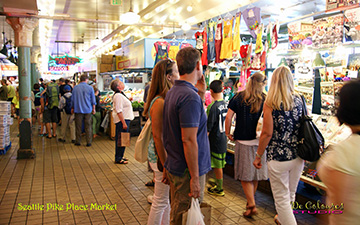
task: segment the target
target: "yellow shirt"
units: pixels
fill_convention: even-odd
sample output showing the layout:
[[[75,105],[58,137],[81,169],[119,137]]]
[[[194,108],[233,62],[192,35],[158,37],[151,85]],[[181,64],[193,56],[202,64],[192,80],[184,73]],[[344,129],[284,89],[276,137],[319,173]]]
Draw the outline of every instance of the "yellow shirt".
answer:
[[[15,106],[16,109],[19,109],[19,100],[17,96],[15,95],[13,98],[12,102]]]

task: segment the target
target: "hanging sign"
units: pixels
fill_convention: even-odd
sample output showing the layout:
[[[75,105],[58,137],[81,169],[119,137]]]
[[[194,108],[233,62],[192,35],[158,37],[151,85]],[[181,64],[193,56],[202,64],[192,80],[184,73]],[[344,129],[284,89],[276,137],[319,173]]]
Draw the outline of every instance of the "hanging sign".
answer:
[[[119,6],[122,5],[122,0],[110,0],[110,4],[115,6]]]
[[[74,57],[66,55],[65,56],[57,57],[55,57],[49,56],[48,69],[50,71],[69,71],[69,66],[74,65],[81,62],[81,59],[78,57]]]
[[[121,45],[122,48],[126,47],[134,43],[134,36],[132,36],[122,42]]]

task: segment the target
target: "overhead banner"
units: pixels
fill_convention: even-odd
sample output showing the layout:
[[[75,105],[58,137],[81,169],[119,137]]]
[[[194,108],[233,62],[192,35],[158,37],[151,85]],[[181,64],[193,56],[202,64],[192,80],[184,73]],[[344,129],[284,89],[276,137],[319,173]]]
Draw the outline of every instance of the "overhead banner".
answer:
[[[2,65],[0,67],[1,71],[1,75],[6,76],[17,76],[18,74],[18,67],[15,65],[0,64]]]
[[[66,55],[65,56],[57,57],[55,57],[49,56],[48,69],[50,71],[69,71],[69,66],[74,65],[81,62],[82,60],[78,57],[74,57]]]

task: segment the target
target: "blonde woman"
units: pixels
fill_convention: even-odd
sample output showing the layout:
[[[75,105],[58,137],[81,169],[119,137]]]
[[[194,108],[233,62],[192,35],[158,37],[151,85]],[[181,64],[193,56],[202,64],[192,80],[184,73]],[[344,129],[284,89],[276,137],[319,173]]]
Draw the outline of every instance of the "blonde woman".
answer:
[[[302,112],[302,102],[301,97],[294,92],[294,88],[293,77],[288,67],[282,66],[275,70],[272,77],[271,84],[264,106],[263,115],[264,113],[262,133],[260,137],[259,146],[256,153],[256,157],[253,164],[258,169],[262,168],[263,164],[261,160],[266,149],[267,152],[267,164],[271,187],[275,202],[276,210],[279,215],[274,217],[276,224],[292,225],[297,224],[292,210],[291,203],[295,201],[295,195],[297,187],[303,167],[303,160],[297,156],[297,144],[300,125],[300,120]]]
[[[225,133],[230,140],[236,141],[235,154],[235,179],[240,180],[247,199],[247,203],[246,210],[243,214],[244,217],[251,217],[257,213],[256,205],[254,196],[258,185],[258,180],[267,180],[267,173],[265,161],[265,156],[262,157],[262,161],[265,165],[261,170],[256,170],[251,164],[255,158],[255,154],[258,146],[258,141],[256,138],[256,128],[262,111],[265,98],[264,89],[266,82],[266,76],[258,72],[251,76],[245,90],[238,93],[229,102],[227,115],[225,121]],[[230,134],[231,121],[236,113],[236,124],[234,134]]]
[[[148,219],[148,224],[155,225],[166,224],[170,224],[170,208],[169,195],[170,187],[165,180],[162,184],[163,176],[163,167],[166,157],[166,152],[164,148],[162,139],[163,133],[163,120],[164,100],[167,93],[173,85],[175,81],[179,79],[179,72],[176,63],[170,59],[166,59],[158,62],[155,66],[152,73],[152,80],[147,99],[143,115],[148,116],[152,123],[152,137],[149,144],[148,155],[149,164],[154,172],[154,180],[155,182],[154,195],[151,208]]]

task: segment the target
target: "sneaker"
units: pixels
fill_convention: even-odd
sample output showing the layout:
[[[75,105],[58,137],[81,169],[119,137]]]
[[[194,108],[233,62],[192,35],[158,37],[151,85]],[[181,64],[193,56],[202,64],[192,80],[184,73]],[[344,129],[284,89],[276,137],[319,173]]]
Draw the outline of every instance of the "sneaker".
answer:
[[[220,196],[224,196],[225,194],[223,190],[224,189],[218,190],[215,188],[217,187],[211,187],[207,189],[207,192],[212,195]]]
[[[86,146],[87,147],[91,147],[91,143],[87,143]]]
[[[80,143],[75,143],[75,146],[80,146]]]
[[[60,142],[65,142],[65,140],[60,138],[57,140]]]
[[[208,180],[208,184],[212,187],[216,187],[217,184],[215,179],[213,178],[209,178]]]
[[[149,195],[148,197],[147,195],[147,200],[149,204],[152,204],[153,199],[153,195]]]

